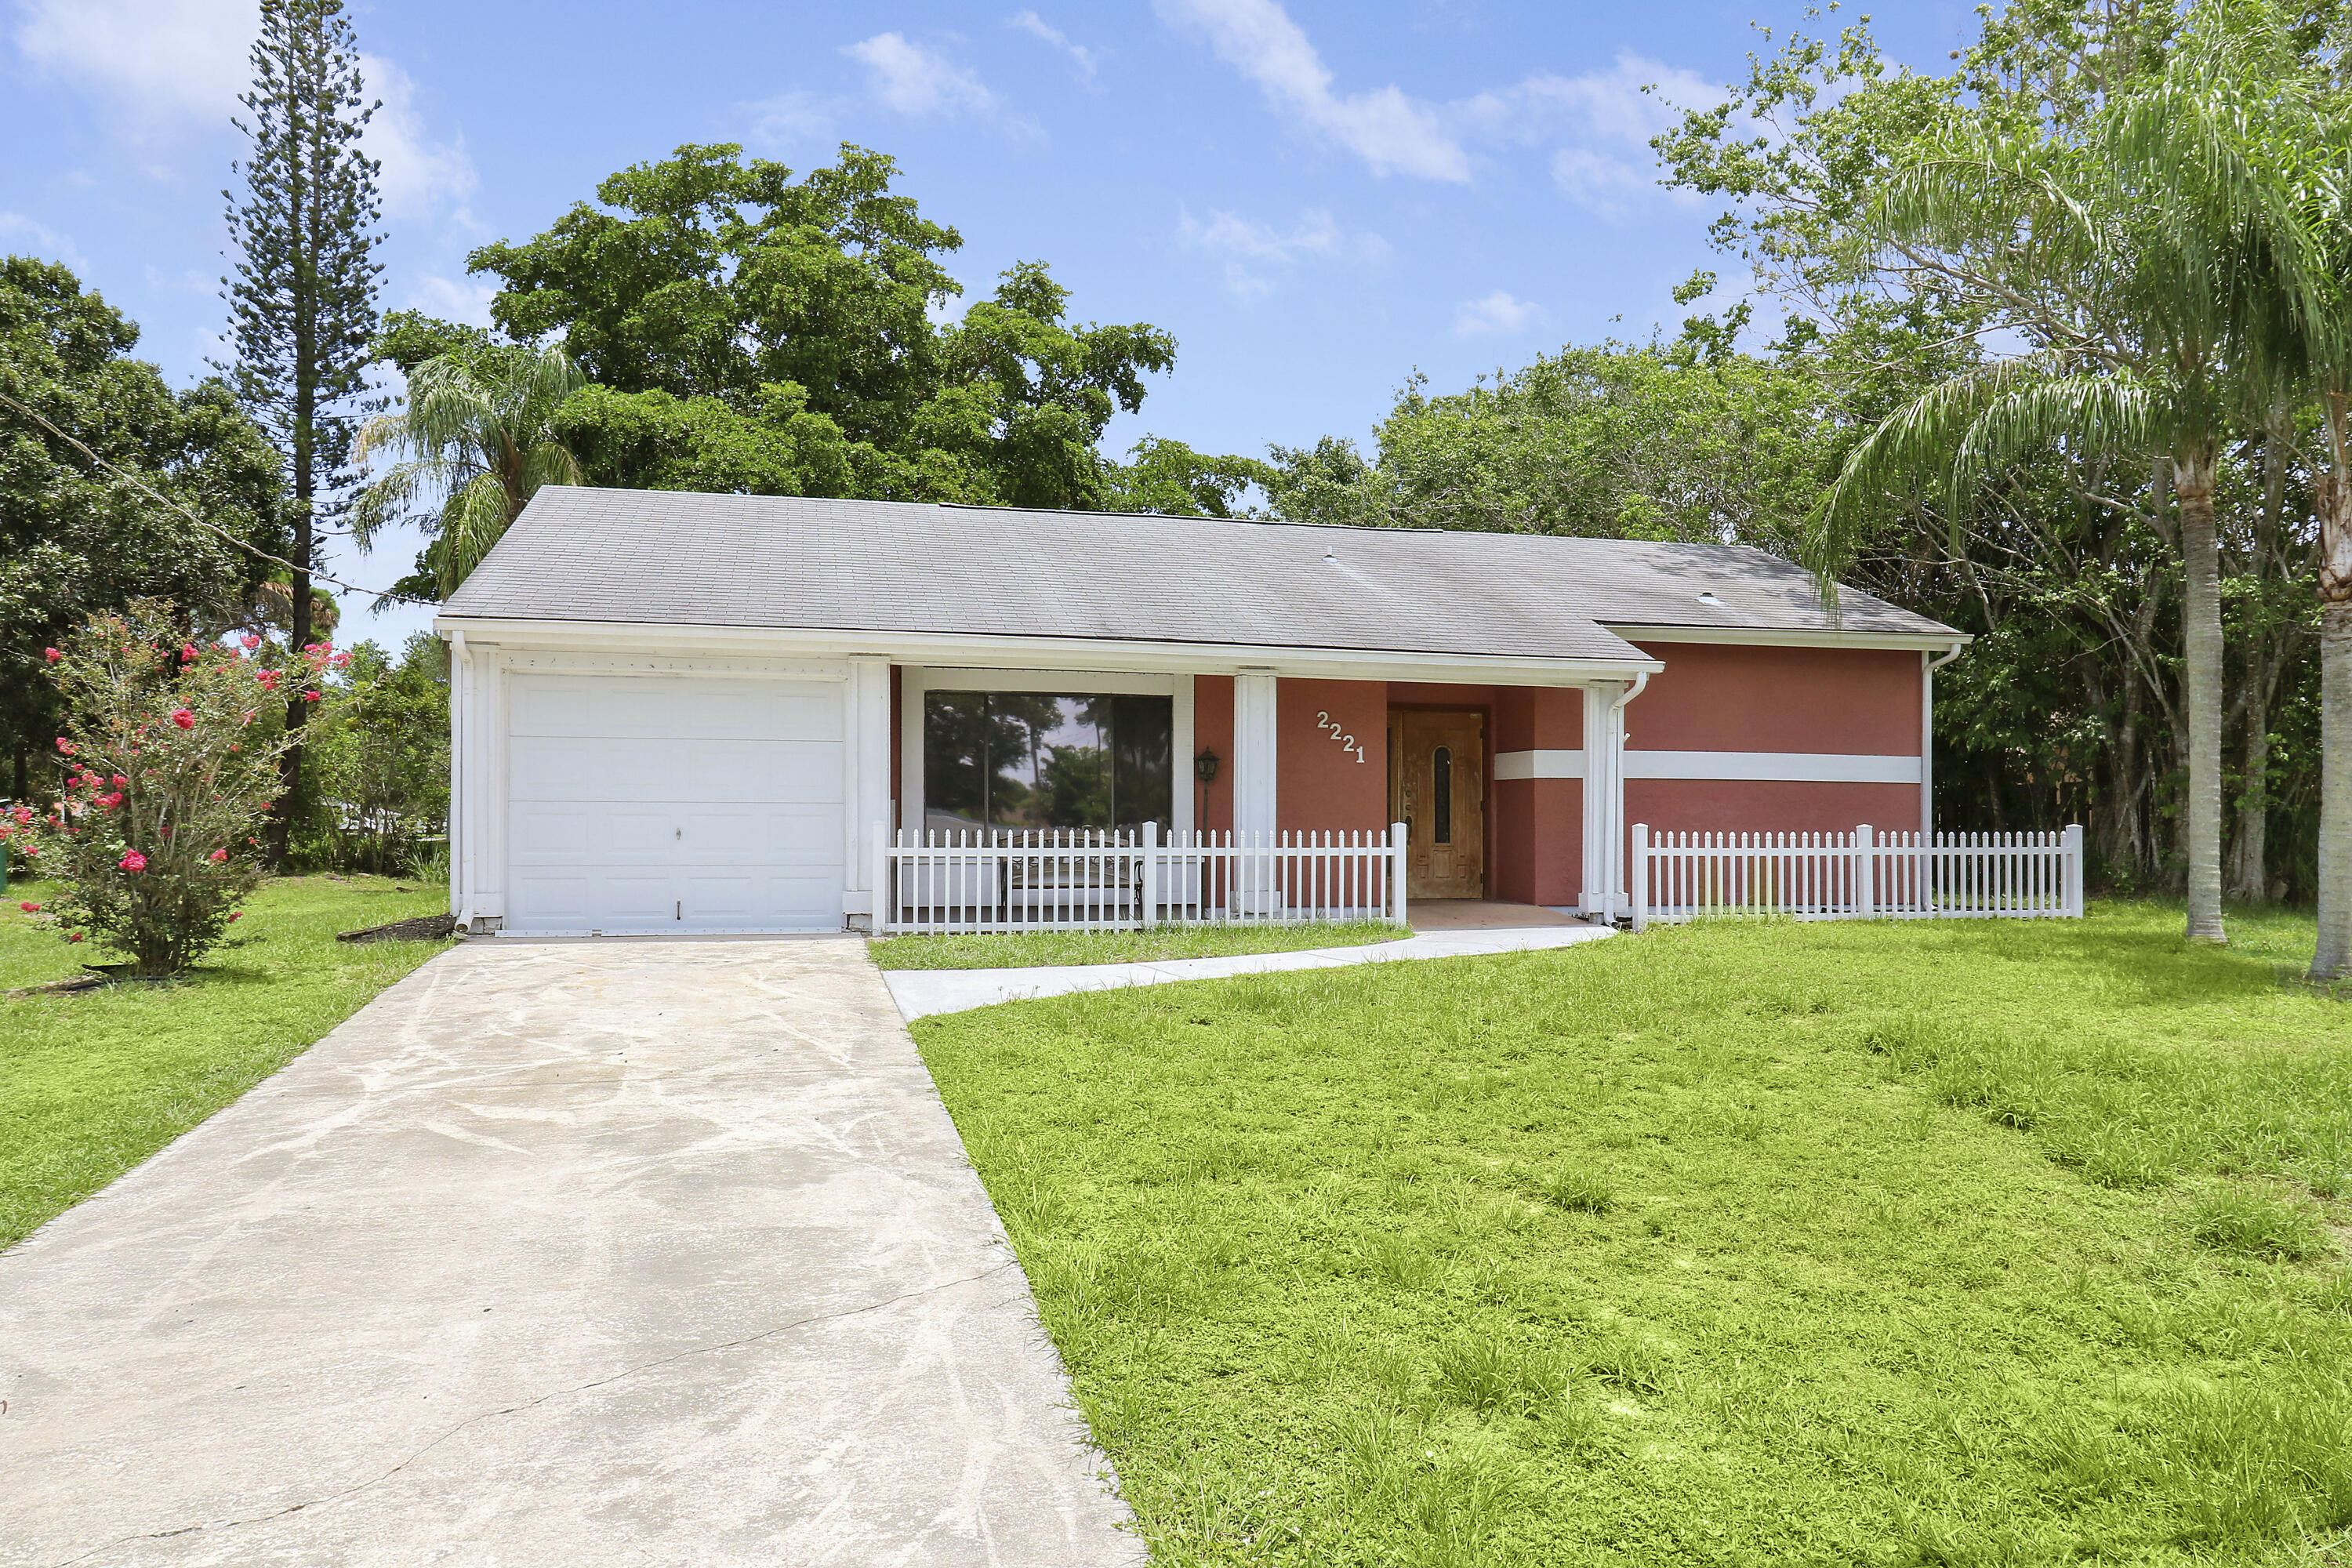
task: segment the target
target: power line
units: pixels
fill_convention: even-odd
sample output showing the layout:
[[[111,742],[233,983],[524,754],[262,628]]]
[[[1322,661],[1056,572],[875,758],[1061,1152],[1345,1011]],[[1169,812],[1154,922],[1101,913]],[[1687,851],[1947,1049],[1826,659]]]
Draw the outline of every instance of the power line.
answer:
[[[11,395],[0,392],[0,402],[81,453],[88,459],[236,548],[296,574],[304,574],[349,592],[373,595],[380,601],[394,601],[430,605],[438,602],[391,591],[366,588],[340,579],[314,567],[304,567],[262,550],[194,512],[186,505],[156,490],[136,475],[94,452],[91,448]]]

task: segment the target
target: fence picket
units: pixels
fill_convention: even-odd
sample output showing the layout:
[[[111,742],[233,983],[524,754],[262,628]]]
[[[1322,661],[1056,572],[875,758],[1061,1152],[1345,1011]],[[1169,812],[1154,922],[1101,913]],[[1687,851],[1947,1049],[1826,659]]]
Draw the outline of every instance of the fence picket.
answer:
[[[1636,824],[1632,832],[1633,906],[1637,928],[1656,921],[1684,921],[1703,913],[1778,913],[1801,920],[1896,918],[2079,918],[2082,912],[2083,835],[2078,825],[2059,832],[1937,834],[1879,832],[1864,824],[1850,833],[1659,831]]]

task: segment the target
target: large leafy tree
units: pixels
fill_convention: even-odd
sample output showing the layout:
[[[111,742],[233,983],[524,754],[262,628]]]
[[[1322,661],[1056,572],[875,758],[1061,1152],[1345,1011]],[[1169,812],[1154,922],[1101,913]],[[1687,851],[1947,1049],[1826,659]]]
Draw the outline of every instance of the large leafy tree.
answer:
[[[1674,183],[1727,201],[1714,235],[1804,329],[1833,347],[1874,316],[1907,310],[1948,349],[1949,366],[1890,400],[1840,397],[1859,432],[1953,374],[1971,381],[1948,398],[1989,397],[1997,375],[2043,401],[2103,376],[2138,418],[2206,385],[2227,408],[2215,426],[2209,478],[2221,589],[2189,612],[2191,540],[2176,503],[2168,433],[2084,426],[2027,452],[1991,438],[2019,404],[1981,429],[1967,495],[1938,481],[1895,486],[1852,524],[1855,578],[1979,632],[1938,706],[1938,797],[1966,787],[1968,826],[2054,826],[2050,811],[2082,812],[2110,877],[2184,884],[2195,858],[2203,924],[2213,915],[2214,775],[2234,797],[2227,884],[2242,898],[2309,884],[2307,862],[2273,873],[2283,843],[2309,850],[2310,624],[2285,592],[2313,533],[2307,411],[2278,397],[2238,399],[2263,378],[2235,323],[2181,316],[2151,334],[2146,307],[2167,263],[2210,256],[2218,270],[2182,283],[2226,313],[2260,301],[2243,272],[2263,263],[2246,228],[2205,221],[2246,194],[2248,121],[2269,116],[2344,16],[2337,0],[2291,8],[2038,0],[1983,11],[1980,36],[1948,76],[1896,70],[1862,25],[1830,42],[1790,37],[1716,109],[1691,114],[1656,142]],[[2266,32],[2273,60],[2203,107],[2182,57]],[[1946,224],[1887,223],[1896,170],[1944,184]],[[2095,230],[2099,250],[2072,275],[2052,255]],[[1997,208],[2017,216],[2041,202],[2033,227],[2000,233]],[[2129,117],[2169,90],[2185,114]],[[2215,597],[2222,633],[2219,701],[2211,680]],[[2185,635],[2200,622],[2193,705]],[[2053,211],[2079,194],[2103,193],[2079,214]],[[2191,750],[2203,752],[2195,790],[2183,787]],[[2236,170],[2214,158],[2237,139]]]
[[[2225,941],[2221,907],[2223,663],[2221,538],[2214,502],[2224,447],[2273,399],[2279,368],[2248,328],[2290,280],[2271,254],[2290,226],[2276,184],[2262,175],[2258,116],[2282,60],[2239,32],[2221,7],[2204,6],[2190,42],[2157,74],[2115,95],[2071,137],[1981,114],[1953,115],[1887,175],[1862,221],[1905,267],[1980,305],[1988,319],[2019,333],[2029,349],[1937,386],[1885,421],[1852,456],[1827,506],[1811,559],[1826,578],[1842,571],[1872,510],[1944,473],[1955,517],[1993,466],[2033,448],[2064,443],[2168,457],[2183,560],[2189,937]]]
[[[50,757],[62,718],[42,654],[93,615],[115,612],[142,597],[170,599],[208,630],[243,623],[272,568],[263,554],[282,554],[289,533],[278,461],[268,440],[217,380],[175,394],[152,365],[131,357],[140,331],[62,266],[23,257],[0,258],[0,790],[16,798],[47,794],[52,785],[32,759]],[[66,437],[96,453],[95,463]]]
[[[287,592],[289,638],[298,649],[313,641],[312,573],[320,539],[352,478],[349,462],[359,421],[369,410],[367,374],[377,323],[379,216],[377,165],[362,152],[359,141],[374,108],[364,97],[356,42],[340,0],[261,0],[258,35],[250,49],[253,85],[241,98],[251,151],[236,168],[247,188],[228,199],[227,222],[236,254],[234,279],[224,280],[231,305],[232,380],[239,398],[278,441],[293,494],[294,515]],[[279,760],[284,785],[271,826],[274,853],[283,861],[289,826],[305,810],[300,731],[309,715],[298,693],[289,701],[285,722],[295,737]]]
[[[1149,324],[1080,325],[1068,317],[1068,295],[1041,263],[1020,263],[952,323],[942,320],[961,289],[943,262],[962,243],[955,229],[922,218],[913,200],[890,189],[897,166],[883,154],[845,145],[836,164],[806,174],[718,145],[681,147],[671,159],[622,170],[533,240],[480,247],[468,264],[504,281],[490,308],[499,328],[519,343],[557,339],[593,384],[562,411],[559,432],[600,481],[615,484],[1083,508],[1106,504],[1116,483],[1097,446],[1114,413],[1139,408],[1148,375],[1173,365],[1173,339]]]
[[[1307,448],[1276,447],[1270,489],[1278,511],[1309,520],[1584,535],[1784,544],[1825,477],[1822,386],[1804,366],[1708,346],[1696,332],[1671,344],[1571,347],[1457,393],[1432,395],[1419,376],[1410,382],[1376,433],[1376,458],[1369,461],[1336,437]]]
[[[364,425],[352,451],[362,464],[378,452],[398,458],[360,490],[350,510],[352,537],[364,551],[380,530],[392,522],[413,518],[431,537],[414,574],[394,588],[421,598],[445,597],[462,583],[544,483],[583,483],[582,463],[554,431],[556,414],[583,381],[561,348],[492,344],[477,341],[458,343],[407,368],[407,390],[401,407]],[[419,508],[427,500],[438,503],[431,511]]]

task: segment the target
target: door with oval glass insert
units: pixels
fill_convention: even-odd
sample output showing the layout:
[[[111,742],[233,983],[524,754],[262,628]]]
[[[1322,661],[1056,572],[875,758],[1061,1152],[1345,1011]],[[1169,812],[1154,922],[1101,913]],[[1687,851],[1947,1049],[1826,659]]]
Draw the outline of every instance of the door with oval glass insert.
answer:
[[[1486,891],[1485,855],[1485,721],[1483,713],[1400,710],[1391,717],[1391,816],[1408,826],[1408,899],[1484,898]]]

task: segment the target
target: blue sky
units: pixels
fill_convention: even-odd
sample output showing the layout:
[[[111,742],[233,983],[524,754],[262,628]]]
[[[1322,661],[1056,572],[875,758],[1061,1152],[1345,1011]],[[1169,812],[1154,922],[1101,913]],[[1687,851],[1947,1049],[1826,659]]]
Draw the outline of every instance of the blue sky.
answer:
[[[1726,274],[1722,303],[1744,282],[1704,242],[1713,205],[1658,188],[1647,142],[1675,104],[1710,105],[1760,41],[1751,24],[1802,26],[1802,0],[1503,4],[1496,0],[1136,0],[1131,4],[617,4],[359,0],[352,7],[372,92],[384,100],[370,148],[384,163],[386,304],[481,321],[489,289],[464,270],[473,245],[536,234],[606,174],[690,142],[733,142],[804,170],[847,140],[892,153],[928,216],[959,227],[966,244],[950,264],[973,298],[1015,259],[1048,260],[1083,320],[1153,322],[1178,337],[1179,364],[1111,434],[1117,447],[1147,432],[1245,454],[1337,433],[1362,439],[1416,369],[1442,390],[1568,342],[1643,336],[1682,317],[1670,290],[1699,266]],[[64,260],[146,330],[140,352],[184,384],[220,349],[223,188],[241,142],[227,122],[246,78],[250,0],[0,0],[0,249]],[[1896,60],[1937,69],[1974,28],[1963,0],[1904,0],[1874,19],[1880,42]],[[403,539],[364,560],[337,547],[341,574],[372,584],[398,576],[415,546]],[[344,635],[393,640],[426,622],[422,611],[369,616],[353,602]]]

